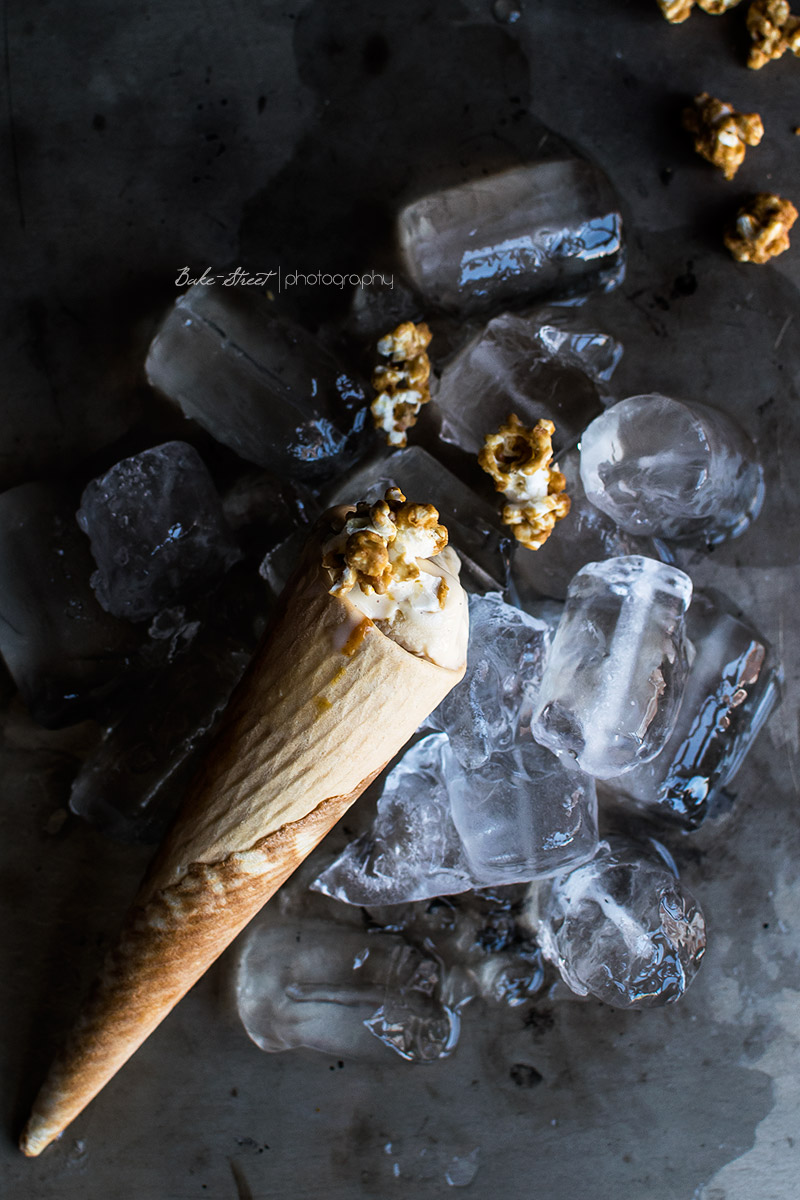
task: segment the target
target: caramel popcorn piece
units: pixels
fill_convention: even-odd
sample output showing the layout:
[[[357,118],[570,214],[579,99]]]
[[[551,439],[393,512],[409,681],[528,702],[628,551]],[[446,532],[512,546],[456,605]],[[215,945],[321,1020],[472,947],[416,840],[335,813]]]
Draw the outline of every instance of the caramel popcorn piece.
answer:
[[[671,23],[681,23],[689,17],[694,6],[695,0],[658,0],[659,6],[664,17]]]
[[[493,479],[497,490],[504,493],[509,502],[503,507],[502,519],[511,529],[516,539],[532,550],[541,547],[550,535],[556,522],[566,516],[570,508],[570,498],[565,494],[566,480],[556,465],[550,465],[553,457],[552,438],[556,426],[550,420],[540,420],[532,429],[525,426],[514,413],[497,432],[486,436],[484,446],[478,457],[479,464]]]
[[[658,0],[659,6],[666,19],[671,23],[683,23],[690,15],[695,3],[706,12],[713,15],[721,15],[738,4],[741,0]]]
[[[683,127],[695,135],[694,140],[695,151],[715,166],[719,167],[728,180],[732,179],[744,159],[746,147],[758,145],[764,134],[763,124],[758,113],[738,113],[731,104],[718,100],[703,92],[694,98],[693,106],[685,109],[683,115]]]
[[[800,19],[792,14],[787,0],[752,0],[746,19],[747,27],[754,44],[750,52],[747,65],[753,69],[760,69],[769,61],[780,58],[787,50],[791,50],[796,56],[800,56]]]
[[[416,558],[430,558],[441,552],[448,543],[447,529],[439,523],[439,513],[432,504],[408,503],[400,488],[389,488],[384,499],[372,505],[361,503],[345,522],[343,527],[324,548],[322,564],[331,572],[333,583],[330,592],[337,596],[345,596],[356,584],[366,593],[386,594],[393,583],[414,580],[420,576]]]
[[[426,351],[432,336],[426,323],[403,322],[392,332],[379,340],[377,347],[379,355],[388,361],[377,366],[372,377],[372,385],[378,394],[370,407],[376,427],[385,431],[388,445],[403,447],[407,444],[406,430],[415,424],[420,407],[430,400],[429,382],[430,372],[430,361]]]
[[[739,210],[735,221],[725,234],[724,239],[726,246],[737,261],[762,264],[787,250],[790,244],[789,231],[798,217],[798,211],[790,201],[769,193],[759,193],[750,203]]]

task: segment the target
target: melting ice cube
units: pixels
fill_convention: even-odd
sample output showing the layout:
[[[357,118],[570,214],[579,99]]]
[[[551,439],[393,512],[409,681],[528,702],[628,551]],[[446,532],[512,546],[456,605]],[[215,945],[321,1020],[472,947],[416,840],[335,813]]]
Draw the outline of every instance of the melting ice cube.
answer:
[[[76,520],[89,538],[98,569],[91,580],[102,606],[115,615],[137,621],[154,615],[160,610],[222,575],[239,557],[224,520],[221,502],[209,473],[196,450],[185,442],[169,442],[124,459],[86,486]]]
[[[232,448],[242,457],[284,477],[318,479],[329,475],[353,459],[364,422],[365,395],[362,384],[308,331],[277,314],[262,296],[250,293],[241,296],[242,288],[197,285],[178,298],[150,346],[145,367],[149,382],[207,430],[218,441]]]
[[[274,914],[257,920],[246,933],[239,952],[235,978],[238,1012],[250,1037],[263,1049],[273,1052],[303,1047],[337,1055],[374,1059],[378,1040],[409,1061],[422,1062],[449,1055],[457,1043],[460,1024],[457,1011],[442,1001],[442,967],[436,958],[409,945],[400,937],[385,933],[369,933],[323,921],[306,919],[277,919]]]
[[[397,222],[398,239],[407,273],[429,304],[469,312],[554,292],[578,291],[619,279],[622,260],[622,222],[611,186],[600,170],[575,156],[531,163],[424,196],[402,209]]]
[[[118,620],[102,609],[89,583],[94,566],[88,544],[73,518],[77,498],[68,487],[32,482],[0,494],[0,652],[35,720],[52,727],[79,721],[94,712],[97,702],[124,684],[136,659],[139,638],[129,623]]]
[[[482,449],[486,435],[497,430],[513,411],[525,425],[532,426],[540,419],[551,419],[556,425],[554,440],[557,450],[575,441],[590,420],[602,411],[606,391],[585,360],[571,349],[566,333],[560,338],[554,327],[545,327],[545,337],[538,317],[504,313],[489,321],[444,367],[435,396],[435,409],[441,417],[441,437],[474,457]]]
[[[701,824],[715,795],[731,781],[756,736],[780,698],[781,668],[767,666],[768,643],[747,624],[721,609],[711,597],[696,592],[687,615],[687,635],[695,651],[675,729],[661,753],[651,761],[638,766],[617,779],[607,780],[607,787],[632,801],[636,808],[691,829]]]
[[[643,853],[632,841],[616,838],[602,844],[595,859],[549,882],[531,885],[529,917],[544,952],[573,991],[582,997],[590,994],[617,1008],[647,1007],[678,1001],[696,974],[706,946],[705,921],[697,903],[664,859]]]
[[[689,404],[656,393],[630,397],[606,410],[590,424],[581,437],[581,476],[588,499],[630,533],[682,539],[699,537],[712,544],[741,534],[760,511],[764,492],[763,474],[753,442],[731,417],[700,404]]]
[[[533,722],[534,737],[545,747],[572,758],[582,770],[598,778],[609,778],[655,756],[669,737],[676,720],[688,667],[684,630],[685,613],[692,595],[692,581],[681,570],[642,556],[625,556],[587,565],[573,578],[542,681]]]

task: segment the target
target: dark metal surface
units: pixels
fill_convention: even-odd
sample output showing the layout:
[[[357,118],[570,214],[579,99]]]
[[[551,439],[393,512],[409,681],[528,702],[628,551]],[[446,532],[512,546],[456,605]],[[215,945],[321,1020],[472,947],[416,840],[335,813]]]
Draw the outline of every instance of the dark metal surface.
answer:
[[[796,489],[797,248],[766,269],[731,263],[720,246],[720,226],[746,192],[772,189],[799,201],[797,63],[790,55],[755,74],[745,69],[744,11],[667,26],[653,0],[527,0],[518,21],[500,23],[487,2],[222,3],[139,5],[83,0],[68,6],[6,3],[3,257],[5,370],[0,469],[3,486],[71,470],[85,473],[150,411],[140,372],[149,335],[183,265],[346,270],[376,254],[393,205],[414,188],[537,149],[538,118],[580,145],[605,168],[622,195],[631,246],[630,278],[608,306],[630,349],[621,368],[621,392],[671,387],[735,412],[758,435],[774,492],[762,521],[746,537],[688,568],[741,603],[785,656],[788,697],[736,781],[737,805],[727,823],[679,843],[675,851],[711,925],[708,959],[686,999],[673,1009],[641,1014],[567,1002],[528,1024],[512,1012],[468,1010],[455,1058],[425,1067],[338,1064],[320,1055],[264,1055],[248,1041],[229,1009],[224,961],[212,970],[74,1125],[39,1161],[24,1161],[13,1144],[47,1062],[147,861],[147,850],[119,847],[73,818],[58,826],[82,729],[41,735],[16,708],[3,726],[2,887],[4,902],[2,1191],[16,1200],[223,1198],[446,1196],[446,1163],[480,1148],[473,1196],[673,1200],[786,1200],[796,1193],[800,1012],[796,680]],[[678,123],[681,103],[702,88],[763,116],[767,134],[730,185],[694,155]],[[338,311],[338,295],[301,297],[308,320]]]

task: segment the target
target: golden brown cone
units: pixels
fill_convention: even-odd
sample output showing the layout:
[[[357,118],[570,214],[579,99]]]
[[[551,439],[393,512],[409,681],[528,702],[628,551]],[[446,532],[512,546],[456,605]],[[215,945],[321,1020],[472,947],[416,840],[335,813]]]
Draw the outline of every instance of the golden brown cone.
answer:
[[[317,553],[289,582],[269,631],[232,700],[220,732],[140,890],[72,1032],[39,1093],[19,1146],[27,1156],[37,1155],[78,1115],[298,866],[462,676],[411,655],[382,634],[347,601],[329,596]]]

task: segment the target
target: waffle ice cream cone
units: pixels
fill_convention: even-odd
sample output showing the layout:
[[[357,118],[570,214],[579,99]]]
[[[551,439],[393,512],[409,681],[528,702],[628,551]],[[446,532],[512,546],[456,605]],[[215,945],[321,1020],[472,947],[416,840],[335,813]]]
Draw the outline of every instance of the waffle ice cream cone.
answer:
[[[271,626],[230,704],[222,728],[171,829],[146,876],[71,1035],[41,1088],[19,1146],[27,1156],[37,1156],[82,1111],[325,835],[463,675],[465,666],[443,666],[409,651],[386,634],[345,595],[332,595],[318,539],[284,592]]]

